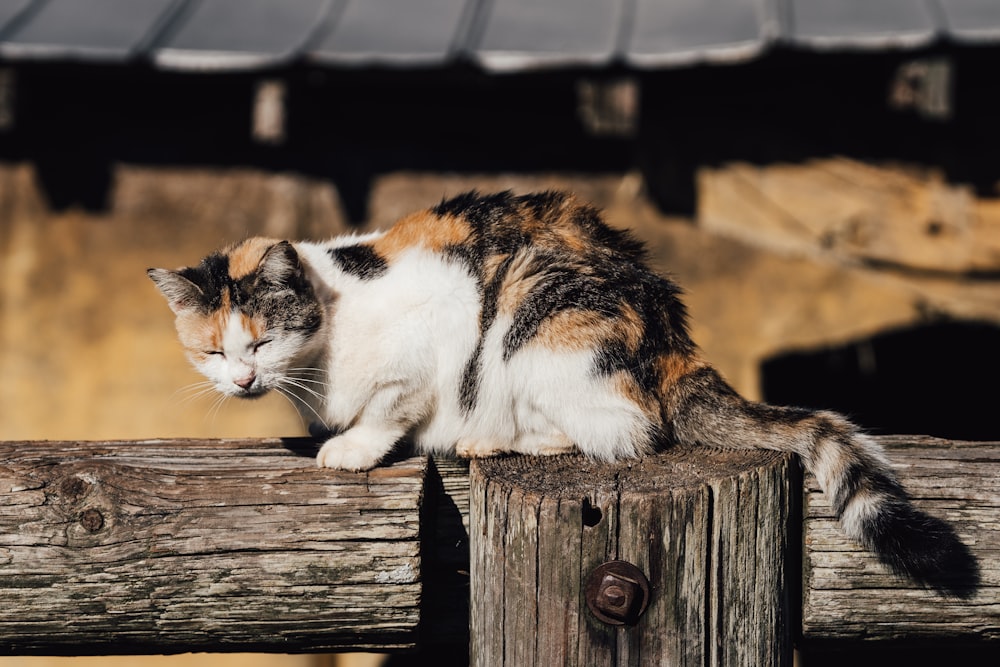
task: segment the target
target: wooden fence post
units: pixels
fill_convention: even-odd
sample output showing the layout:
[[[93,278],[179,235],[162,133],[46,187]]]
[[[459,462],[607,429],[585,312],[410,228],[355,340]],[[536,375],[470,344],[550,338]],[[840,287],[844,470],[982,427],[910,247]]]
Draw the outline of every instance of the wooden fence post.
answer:
[[[514,457],[474,461],[471,470],[470,523],[471,557],[471,662],[472,666],[629,665],[790,665],[797,603],[791,599],[798,573],[797,503],[801,491],[797,465],[789,455],[760,451],[739,452],[679,448],[639,461],[603,465],[577,456],[532,458]],[[643,572],[649,580],[648,608],[633,624],[607,625],[588,608],[584,587],[595,567],[616,558],[630,562]]]

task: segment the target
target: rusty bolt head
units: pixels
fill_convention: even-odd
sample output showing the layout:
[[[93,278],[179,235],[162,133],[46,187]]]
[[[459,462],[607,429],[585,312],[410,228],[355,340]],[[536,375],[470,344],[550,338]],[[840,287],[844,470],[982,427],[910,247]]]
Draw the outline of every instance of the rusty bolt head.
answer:
[[[649,584],[647,578],[637,567],[627,562],[615,560],[604,563],[596,568],[588,577],[585,587],[585,596],[589,609],[599,620],[612,625],[630,625],[635,623],[648,606],[649,598]]]

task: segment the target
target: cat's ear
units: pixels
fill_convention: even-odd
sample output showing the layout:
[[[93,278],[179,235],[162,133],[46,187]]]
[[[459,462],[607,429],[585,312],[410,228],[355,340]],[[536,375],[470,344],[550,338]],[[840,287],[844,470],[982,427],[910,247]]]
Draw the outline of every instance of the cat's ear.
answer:
[[[268,249],[260,261],[257,269],[258,281],[262,281],[268,284],[279,286],[293,285],[301,274],[301,267],[298,255],[293,246],[287,241],[280,241]]]
[[[172,311],[178,315],[197,308],[203,303],[203,292],[196,284],[178,272],[164,269],[151,268],[146,272],[166,299]]]

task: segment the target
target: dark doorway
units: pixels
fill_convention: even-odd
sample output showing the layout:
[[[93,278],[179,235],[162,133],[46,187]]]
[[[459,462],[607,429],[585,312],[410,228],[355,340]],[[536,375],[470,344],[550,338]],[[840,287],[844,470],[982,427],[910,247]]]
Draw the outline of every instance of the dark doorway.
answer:
[[[1000,327],[984,323],[943,322],[885,333],[837,347],[809,352],[785,354],[765,361],[762,370],[763,396],[770,403],[837,410],[845,414],[874,434],[922,434],[962,440],[1000,440],[1000,423],[996,411],[1000,394]]]

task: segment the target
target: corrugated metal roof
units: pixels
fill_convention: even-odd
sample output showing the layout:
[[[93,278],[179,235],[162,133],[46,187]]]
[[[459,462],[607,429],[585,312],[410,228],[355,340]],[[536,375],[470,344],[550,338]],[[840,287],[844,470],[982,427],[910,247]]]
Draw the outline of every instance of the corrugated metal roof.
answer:
[[[339,65],[355,65],[416,66],[438,65],[459,57],[475,10],[478,4],[467,0],[353,0],[338,6],[330,27],[308,51],[308,58],[325,63]]]
[[[962,43],[1000,43],[1000,2],[996,0],[0,0],[0,57],[9,61],[64,60],[115,62],[145,59],[166,70],[246,70],[300,61],[337,66],[425,67],[467,61],[492,71],[514,71],[559,66],[601,66],[616,62],[644,69],[704,62],[747,60],[778,44],[809,49],[868,49],[915,48],[943,38]]]

